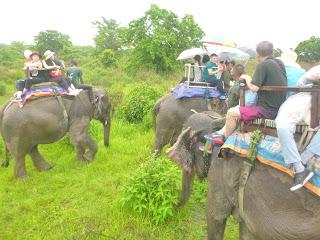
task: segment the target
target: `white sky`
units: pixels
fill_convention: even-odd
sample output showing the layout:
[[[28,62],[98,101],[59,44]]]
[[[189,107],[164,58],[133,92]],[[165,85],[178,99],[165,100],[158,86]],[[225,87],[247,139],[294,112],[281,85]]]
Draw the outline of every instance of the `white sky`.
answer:
[[[268,40],[274,43],[275,47],[285,48],[294,47],[301,41],[313,36],[320,36],[320,17],[319,13],[320,5],[319,0],[245,0],[124,0],[55,0],[51,1],[35,0],[2,0],[0,7],[0,43],[9,43],[13,41],[22,41],[28,43],[33,43],[33,36],[44,30],[57,30],[70,36],[73,43],[79,45],[86,45],[93,44],[93,38],[96,32],[92,22],[102,17],[115,19],[121,25],[125,25],[132,20],[142,16],[152,3],[156,4],[162,8],[169,9],[181,17],[185,14],[190,14],[194,16],[195,20],[208,36],[221,36],[240,45],[250,45],[255,46],[259,41]]]

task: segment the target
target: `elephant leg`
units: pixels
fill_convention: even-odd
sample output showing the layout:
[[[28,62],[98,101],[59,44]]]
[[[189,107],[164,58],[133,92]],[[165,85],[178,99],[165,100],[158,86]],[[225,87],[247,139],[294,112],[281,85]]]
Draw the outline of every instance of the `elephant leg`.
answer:
[[[83,156],[87,161],[91,161],[95,156],[98,150],[98,147],[96,143],[87,132],[86,136],[87,135],[85,139],[86,139],[86,146],[88,147],[88,151],[86,152],[85,153]]]
[[[169,142],[171,146],[174,145],[174,144],[177,140],[181,132],[181,129],[177,130],[179,129],[175,129],[172,133],[170,140],[170,142]]]
[[[246,225],[242,220],[239,224],[239,239],[242,240],[255,240],[255,238],[249,230]]]
[[[188,200],[191,194],[194,180],[195,173],[193,171],[190,173],[187,172],[183,170],[182,185],[182,191],[181,191],[179,203],[178,202],[177,207],[183,207]]]
[[[83,129],[83,131],[79,131],[79,129],[74,128],[71,132],[71,141],[73,145],[74,145],[76,149],[77,159],[81,161],[89,161],[93,159],[96,153],[98,148],[96,143],[95,142],[91,137],[88,132],[87,129]],[[87,153],[86,151],[87,147],[88,149]]]
[[[5,168],[7,168],[9,165],[9,152],[6,144],[4,142],[4,158],[1,166]]]
[[[226,218],[221,220],[211,219],[207,219],[208,223],[208,240],[223,240],[224,238],[224,232],[227,218],[226,220]]]
[[[161,125],[156,127],[155,140],[155,145],[153,153],[155,156],[159,156],[161,153],[161,151],[166,144],[170,143],[171,140],[172,142],[173,136],[173,132],[177,131],[173,128],[167,127],[164,129],[160,130],[161,126]]]
[[[40,171],[46,171],[52,168],[53,166],[53,165],[45,161],[43,157],[41,155],[38,150],[38,146],[36,146],[31,149],[30,153],[29,153],[36,168]]]
[[[15,165],[14,169],[16,178],[19,179],[24,179],[28,177],[27,170],[26,172],[25,158],[25,154],[17,154],[14,156],[15,160]]]
[[[225,188],[222,182],[221,176],[216,176],[219,174],[215,174],[213,179],[210,172],[210,168],[208,176],[208,191],[206,205],[206,212],[208,231],[208,240],[223,240],[224,236],[225,227],[227,218],[231,215],[234,204],[229,200],[226,192],[225,192],[227,188]],[[220,184],[218,181],[219,178]]]

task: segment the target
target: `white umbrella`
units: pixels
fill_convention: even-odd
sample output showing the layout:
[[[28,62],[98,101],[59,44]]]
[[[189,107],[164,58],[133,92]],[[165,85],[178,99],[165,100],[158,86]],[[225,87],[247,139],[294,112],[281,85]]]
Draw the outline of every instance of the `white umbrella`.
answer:
[[[192,49],[183,50],[185,51],[181,52],[177,59],[178,60],[183,60],[192,58],[197,55],[203,56],[201,55],[207,54],[206,50],[205,50],[201,48],[190,48]]]
[[[249,54],[248,54],[241,50],[233,47],[224,46],[218,45],[208,44],[204,43],[204,45],[207,50],[210,54],[213,53],[217,53],[215,54],[220,55],[221,53],[225,54],[228,53],[230,54],[230,58],[237,60],[247,61],[250,57]]]

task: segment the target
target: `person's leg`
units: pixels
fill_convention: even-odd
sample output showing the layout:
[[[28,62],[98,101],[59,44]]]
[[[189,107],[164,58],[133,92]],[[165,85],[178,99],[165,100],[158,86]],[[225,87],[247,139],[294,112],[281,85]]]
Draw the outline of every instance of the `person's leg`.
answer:
[[[45,82],[47,82],[47,80],[43,78],[28,78],[30,79],[26,79],[25,82],[25,89],[29,90],[33,84],[37,84]]]
[[[25,80],[17,80],[16,83],[16,89],[18,91],[14,94],[14,98],[17,98],[15,99],[20,100],[25,86]]]
[[[229,109],[226,116],[226,123],[225,125],[220,131],[224,136],[226,138],[228,137],[236,130],[238,121],[240,118],[240,113],[239,106],[235,106],[235,107]]]
[[[240,115],[239,106],[235,106],[237,107],[230,108],[227,113],[226,119],[226,123],[223,128],[218,131],[206,135],[206,138],[208,142],[210,147],[211,147],[212,143],[213,142],[217,144],[222,145],[224,142],[225,138],[226,138],[232,134],[235,130],[237,126],[237,122],[240,117]]]
[[[69,88],[69,86],[66,80],[64,79],[66,78],[55,78],[54,81],[56,82],[62,87],[68,90]]]
[[[302,162],[306,165],[310,159],[314,157],[314,155],[316,155],[320,156],[320,131],[318,131],[312,139],[310,143],[305,150],[301,155]]]
[[[277,121],[277,132],[278,136],[281,146],[282,154],[284,158],[285,163],[289,165],[293,163],[296,172],[301,172],[304,170],[304,166],[303,166],[301,161],[301,157],[298,151],[296,143],[294,138],[295,128],[295,124],[291,123],[278,123]]]
[[[284,161],[288,164],[292,164],[294,168],[295,172],[294,178],[294,182],[290,190],[295,191],[302,187],[313,177],[314,173],[306,168],[304,166],[298,151],[296,143],[294,139],[295,125],[294,123],[284,122],[277,122],[277,130],[278,136],[281,146],[282,153],[284,158]]]

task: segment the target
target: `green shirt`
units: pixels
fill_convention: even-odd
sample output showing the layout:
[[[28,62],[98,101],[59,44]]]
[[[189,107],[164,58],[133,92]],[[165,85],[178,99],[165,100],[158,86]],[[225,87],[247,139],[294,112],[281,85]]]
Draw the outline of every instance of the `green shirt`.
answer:
[[[81,83],[80,80],[82,76],[82,70],[78,67],[71,67],[67,69],[67,76],[71,78],[73,82],[79,85]]]
[[[227,105],[228,103],[228,108],[234,107],[238,105],[239,105],[240,91],[240,83],[237,79],[235,82],[234,80],[234,85],[229,89],[228,96]]]
[[[285,69],[282,69],[276,61],[272,59],[267,59],[256,66],[256,69],[253,77],[252,84],[253,84],[259,87],[264,86],[287,86],[287,79]],[[285,101],[286,97],[286,92],[277,92],[257,91],[257,105],[264,107],[265,109],[278,111],[281,104]]]
[[[231,76],[229,71],[227,70],[226,70],[222,73],[221,77],[221,81],[224,83],[224,87],[225,91],[228,91],[230,88],[230,82]]]
[[[202,78],[204,81],[211,80],[216,80],[216,76],[215,74],[211,75],[209,75],[208,70],[211,69],[214,71],[216,71],[218,68],[217,64],[213,63],[210,61],[208,61],[205,68],[204,69],[202,76]]]

